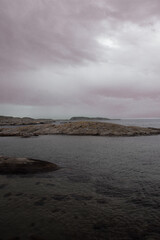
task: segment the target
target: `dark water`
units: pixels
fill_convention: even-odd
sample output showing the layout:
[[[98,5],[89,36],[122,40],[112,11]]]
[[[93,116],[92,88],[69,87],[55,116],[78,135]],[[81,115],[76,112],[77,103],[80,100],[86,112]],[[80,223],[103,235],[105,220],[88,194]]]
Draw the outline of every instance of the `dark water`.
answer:
[[[97,240],[101,239],[116,240],[160,240],[160,234],[160,136],[134,137],[111,137],[77,136],[40,136],[42,137],[28,138],[6,137],[0,138],[0,155],[20,157],[30,157],[50,161],[58,164],[62,168],[55,172],[44,174],[14,176],[0,175],[0,239],[36,239],[59,240],[68,239],[81,240],[89,239]]]

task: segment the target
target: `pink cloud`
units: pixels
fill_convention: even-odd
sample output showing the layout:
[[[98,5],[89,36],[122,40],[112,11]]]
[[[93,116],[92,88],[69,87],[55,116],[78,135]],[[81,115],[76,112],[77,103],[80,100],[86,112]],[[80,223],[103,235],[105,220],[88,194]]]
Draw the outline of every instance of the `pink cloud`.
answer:
[[[136,87],[131,85],[130,87],[122,86],[122,87],[118,85],[115,87],[99,87],[95,88],[95,89],[91,87],[90,94],[94,95],[92,96],[113,97],[111,98],[135,99],[135,100],[148,98],[153,100],[160,99],[160,89],[148,89],[144,87],[139,89]]]
[[[2,70],[6,69],[32,68],[38,65],[57,63],[64,64],[79,64],[86,60],[96,61],[102,58],[98,53],[99,48],[95,41],[96,36],[102,33],[105,29],[102,22],[107,21],[113,23],[113,19],[118,20],[117,24],[122,23],[125,21],[131,21],[135,22],[143,20],[142,22],[149,19],[154,16],[159,17],[160,2],[157,0],[138,0],[134,1],[118,0],[107,0],[109,1],[101,0],[97,1],[81,0],[76,1],[74,0],[63,0],[59,1],[53,0],[33,0],[16,0],[12,1],[6,0],[1,0],[0,3],[1,12],[0,17],[0,53],[0,65]]]
[[[159,21],[160,0],[136,0],[132,1],[126,0],[36,0],[0,0],[0,104],[8,104],[38,106],[66,106],[71,108],[77,106],[77,110],[90,109],[94,112],[102,112],[107,108],[110,114],[123,113],[125,114],[132,105],[128,100],[129,99],[134,102],[141,102],[142,100],[151,101],[151,107],[154,102],[159,103],[160,97],[159,85],[156,80],[160,73],[156,46],[153,50],[154,43],[154,39],[146,37],[142,33],[140,34],[141,29],[135,30],[131,35],[127,34],[123,35],[121,30],[124,26],[139,25],[143,28],[144,24],[147,29]],[[148,86],[145,82],[147,78],[142,74],[140,80],[140,87],[134,81],[129,85],[130,79],[133,79],[130,68],[143,73],[145,68],[150,73],[150,79],[153,83]],[[113,50],[111,46],[103,46],[98,43],[97,38],[104,36],[110,39],[113,35],[119,46]],[[125,65],[124,72],[120,72],[116,73],[116,66]],[[149,41],[153,41],[151,45],[144,48],[140,55],[138,51]],[[106,70],[101,74],[100,64],[106,62]],[[89,68],[90,63],[95,64],[95,75],[90,73],[94,70]],[[104,80],[107,75],[107,67],[112,69],[111,73],[105,82]],[[41,69],[48,69],[48,74],[41,76]],[[156,108],[152,111],[148,109],[151,114],[160,115]],[[122,81],[125,71],[127,72],[128,82],[126,80]],[[140,111],[128,113],[131,115],[140,115]],[[147,112],[147,106],[144,112],[144,116],[151,116]],[[82,66],[86,66],[86,71],[82,74]],[[159,38],[158,31],[157,30],[156,41],[159,42]],[[55,74],[56,67],[61,70]],[[140,46],[136,45],[137,39],[137,35]],[[72,70],[69,72],[63,70],[67,68]],[[140,66],[136,67],[139,63],[139,58],[141,58]],[[152,60],[151,62],[144,59],[149,55],[147,59]],[[153,72],[155,65],[157,73]],[[109,100],[114,98],[114,103]],[[43,88],[46,82],[47,87]],[[58,84],[60,80],[63,84]],[[79,81],[83,83],[81,87]],[[49,75],[52,70],[51,78]],[[92,83],[96,81],[97,84]]]

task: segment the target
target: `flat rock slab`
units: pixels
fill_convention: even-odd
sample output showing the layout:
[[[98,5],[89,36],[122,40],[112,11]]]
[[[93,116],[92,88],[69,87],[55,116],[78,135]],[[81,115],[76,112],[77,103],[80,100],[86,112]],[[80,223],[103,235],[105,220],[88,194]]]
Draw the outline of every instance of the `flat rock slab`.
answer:
[[[20,158],[8,157],[0,156],[0,174],[22,174],[31,173],[46,172],[58,170],[59,168],[56,164],[45,161],[33,159],[24,158]]]

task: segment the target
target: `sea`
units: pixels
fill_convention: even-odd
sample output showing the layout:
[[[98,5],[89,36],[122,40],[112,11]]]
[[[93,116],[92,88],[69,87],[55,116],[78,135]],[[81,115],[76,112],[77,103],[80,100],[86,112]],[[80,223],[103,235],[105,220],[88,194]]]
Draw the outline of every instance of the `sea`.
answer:
[[[49,161],[59,165],[60,169],[50,173],[11,175],[0,175],[0,240],[83,240],[160,240],[160,135],[151,136],[119,137],[83,136],[75,136],[54,135],[50,136],[41,136],[29,138],[11,137],[0,137],[0,155],[18,157],[25,157]],[[126,125],[150,127],[160,128],[160,119],[125,119],[123,120],[112,120],[112,122]]]

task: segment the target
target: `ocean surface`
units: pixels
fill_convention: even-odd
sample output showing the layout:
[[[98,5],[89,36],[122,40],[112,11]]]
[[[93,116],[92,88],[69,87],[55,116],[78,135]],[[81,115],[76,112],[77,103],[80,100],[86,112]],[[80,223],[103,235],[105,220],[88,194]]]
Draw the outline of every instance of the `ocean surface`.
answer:
[[[148,127],[160,128],[160,119],[121,119],[117,120],[109,120],[104,122],[113,122],[119,124],[125,125],[128,126],[133,126]]]
[[[42,136],[30,138],[10,137],[0,137],[0,155],[20,157],[27,157],[49,161],[58,164],[61,168],[55,172],[39,174],[25,175],[0,175],[0,240],[11,239],[62,240],[160,240],[160,135],[152,136],[128,137],[73,136],[66,136],[54,135],[52,136]],[[128,125],[136,125],[150,127],[160,127],[160,120],[156,119],[152,120],[115,120],[115,122]]]
[[[132,126],[149,127],[160,128],[160,119],[112,119],[108,120],[102,120],[100,121],[99,119],[99,122],[105,122],[119,124],[127,126]],[[68,120],[62,121],[63,120],[59,121],[57,119],[57,121],[53,123],[56,124],[61,124],[69,122],[75,122],[77,121],[72,121]],[[95,120],[88,120],[91,121],[97,121]]]

